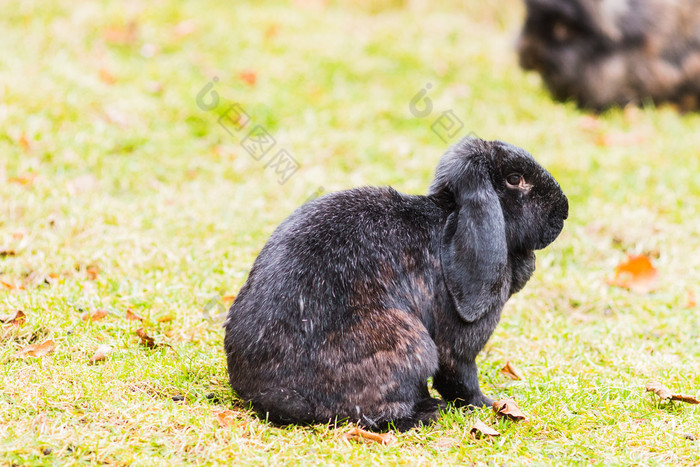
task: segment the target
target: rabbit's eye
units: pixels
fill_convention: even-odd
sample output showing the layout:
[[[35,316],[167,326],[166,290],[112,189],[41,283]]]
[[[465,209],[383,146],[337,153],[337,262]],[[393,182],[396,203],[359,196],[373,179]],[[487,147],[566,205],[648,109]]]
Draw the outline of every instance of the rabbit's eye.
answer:
[[[507,184],[513,187],[518,187],[521,183],[522,179],[522,175],[517,173],[512,173],[507,176],[506,179]]]

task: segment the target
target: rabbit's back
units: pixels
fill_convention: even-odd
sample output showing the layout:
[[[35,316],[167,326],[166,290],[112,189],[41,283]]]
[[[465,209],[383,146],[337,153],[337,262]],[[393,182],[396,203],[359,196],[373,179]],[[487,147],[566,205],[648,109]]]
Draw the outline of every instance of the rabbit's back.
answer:
[[[412,408],[403,406],[400,392],[418,390],[399,381],[427,379],[437,368],[437,351],[430,335],[437,295],[443,294],[437,241],[446,213],[427,197],[403,195],[389,188],[360,188],[324,196],[301,207],[279,226],[259,255],[242,290],[231,308],[227,322],[225,343],[232,385],[243,398],[274,414],[275,407],[268,407],[287,396],[309,421],[328,419],[334,415],[355,416],[356,409],[363,411],[359,415],[377,418],[377,411],[394,420]],[[397,391],[395,406],[385,404],[391,391]],[[372,409],[375,400],[383,406]],[[299,413],[288,415],[298,421]]]

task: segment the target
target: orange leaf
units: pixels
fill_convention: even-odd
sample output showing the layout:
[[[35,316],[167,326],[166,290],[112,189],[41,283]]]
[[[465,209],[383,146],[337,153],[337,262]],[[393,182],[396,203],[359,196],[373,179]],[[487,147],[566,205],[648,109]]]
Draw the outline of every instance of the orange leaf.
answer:
[[[105,318],[109,313],[107,310],[102,309],[98,309],[92,313],[86,312],[82,314],[81,318],[85,321],[89,320],[92,321],[99,321]]]
[[[14,283],[9,282],[2,280],[0,280],[0,285],[1,285],[10,290],[13,290],[18,289],[23,290],[24,288],[25,287],[15,285]]]
[[[24,132],[22,132],[22,133],[18,141],[18,142],[24,151],[28,151],[31,149],[31,145],[29,141]]]
[[[126,26],[115,25],[108,28],[103,31],[103,38],[108,42],[117,45],[129,45],[136,42],[138,34],[138,24],[134,21],[130,21]]]
[[[26,186],[33,184],[34,180],[36,179],[37,175],[36,173],[26,173],[16,177],[12,177],[8,178],[9,183],[14,183]]]
[[[100,68],[99,73],[99,77],[101,81],[109,85],[114,85],[117,81],[116,77],[111,73],[111,72],[104,68]]]
[[[113,351],[111,346],[104,344],[100,344],[94,354],[89,361],[93,363],[100,361],[104,361],[108,355]]]
[[[493,409],[497,415],[506,417],[512,420],[517,421],[527,421],[527,417],[524,412],[520,409],[514,400],[507,398],[493,402]]]
[[[127,320],[136,321],[144,321],[143,317],[133,312],[131,308],[127,308],[126,313],[126,318]]]
[[[257,80],[257,76],[255,72],[251,71],[244,71],[240,73],[239,74],[240,79],[250,86],[254,86],[255,85]]]
[[[521,372],[508,360],[504,367],[500,370],[501,373],[514,380],[522,380],[523,378]]]
[[[607,284],[629,289],[638,293],[648,293],[655,289],[658,279],[658,271],[652,264],[649,258],[643,255],[630,255],[626,261],[618,265],[615,269],[615,277]]]
[[[225,427],[231,426],[235,424],[236,416],[235,412],[229,410],[225,410],[217,414],[217,418],[220,426]]]
[[[481,421],[477,421],[470,430],[470,434],[476,438],[500,436],[500,433],[483,422]]]
[[[394,444],[397,440],[395,436],[391,433],[374,433],[355,427],[349,432],[342,435],[342,438],[346,440],[352,440],[360,442],[372,442],[387,446]]]
[[[23,357],[27,356],[36,357],[41,357],[53,352],[56,346],[53,340],[48,340],[41,344],[35,344],[27,346],[20,350],[18,354]]]
[[[100,271],[99,267],[96,265],[88,265],[86,268],[87,279],[92,280],[96,280]]]
[[[694,292],[692,290],[688,290],[687,292],[686,299],[686,303],[685,307],[688,308],[693,308],[697,305]]]

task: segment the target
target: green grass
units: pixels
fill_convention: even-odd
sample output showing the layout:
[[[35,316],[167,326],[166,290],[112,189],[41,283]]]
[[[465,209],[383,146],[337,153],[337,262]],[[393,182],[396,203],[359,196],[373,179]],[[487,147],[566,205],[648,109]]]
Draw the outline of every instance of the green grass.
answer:
[[[16,254],[0,256],[0,280],[25,288],[0,288],[0,315],[24,309],[28,321],[17,329],[5,325],[0,333],[0,463],[23,465],[114,464],[118,465],[221,464],[493,464],[694,465],[700,460],[700,441],[686,440],[686,433],[700,438],[700,406],[659,403],[642,388],[652,378],[686,393],[700,393],[700,320],[697,307],[686,307],[690,291],[700,297],[700,115],[679,115],[669,107],[610,111],[596,119],[550,99],[537,76],[518,69],[512,43],[522,17],[522,5],[514,0],[494,4],[452,0],[435,7],[424,1],[332,2],[320,9],[312,1],[44,2],[31,0],[2,2],[0,72],[0,246]],[[488,139],[501,139],[526,148],[557,177],[571,202],[571,216],[560,239],[538,255],[538,270],[525,289],[508,303],[500,326],[480,357],[483,391],[495,397],[514,397],[531,418],[527,424],[496,420],[491,411],[449,410],[435,425],[401,434],[393,447],[345,443],[340,437],[349,427],[274,428],[248,413],[227,387],[221,318],[203,319],[202,310],[212,297],[236,294],[251,264],[275,226],[317,190],[334,191],[360,185],[391,185],[403,192],[424,193],[446,144],[430,130],[434,119],[452,109],[468,131]],[[300,163],[300,169],[281,186],[273,170],[253,158],[217,122],[218,114],[236,101]],[[626,253],[648,253],[661,273],[658,291],[643,296],[605,284]],[[428,82],[434,111],[426,118],[415,118],[408,103]],[[57,342],[55,353],[41,358],[16,358],[19,348],[50,338]],[[216,76],[219,106],[209,112],[198,108],[195,96]],[[474,441],[467,433],[478,418],[502,431],[498,439]],[[525,373],[525,380],[511,384],[498,371],[509,359]],[[87,361],[102,342],[115,348],[107,361],[92,365]],[[140,326],[166,347],[148,350],[133,332]],[[114,313],[99,322],[82,321],[80,314],[102,308]],[[237,414],[235,425],[221,428],[216,414],[229,408]],[[127,307],[147,318],[144,324],[123,319]],[[255,72],[254,86],[240,77],[243,72]],[[91,279],[87,266],[98,266],[99,274]]]

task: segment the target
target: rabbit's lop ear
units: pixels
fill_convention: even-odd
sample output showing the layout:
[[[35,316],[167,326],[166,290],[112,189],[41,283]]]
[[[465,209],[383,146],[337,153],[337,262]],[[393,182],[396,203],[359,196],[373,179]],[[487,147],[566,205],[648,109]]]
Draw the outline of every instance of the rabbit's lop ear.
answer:
[[[499,199],[492,183],[490,174],[493,163],[493,150],[490,143],[474,138],[467,138],[453,146],[442,158],[436,170],[436,175],[429,194],[443,200],[449,200],[454,209],[448,217],[443,229],[440,252],[443,276],[448,290],[453,299],[457,312],[464,321],[473,322],[478,320],[495,307],[501,306],[507,297],[501,297],[507,261],[507,247],[504,218]]]

